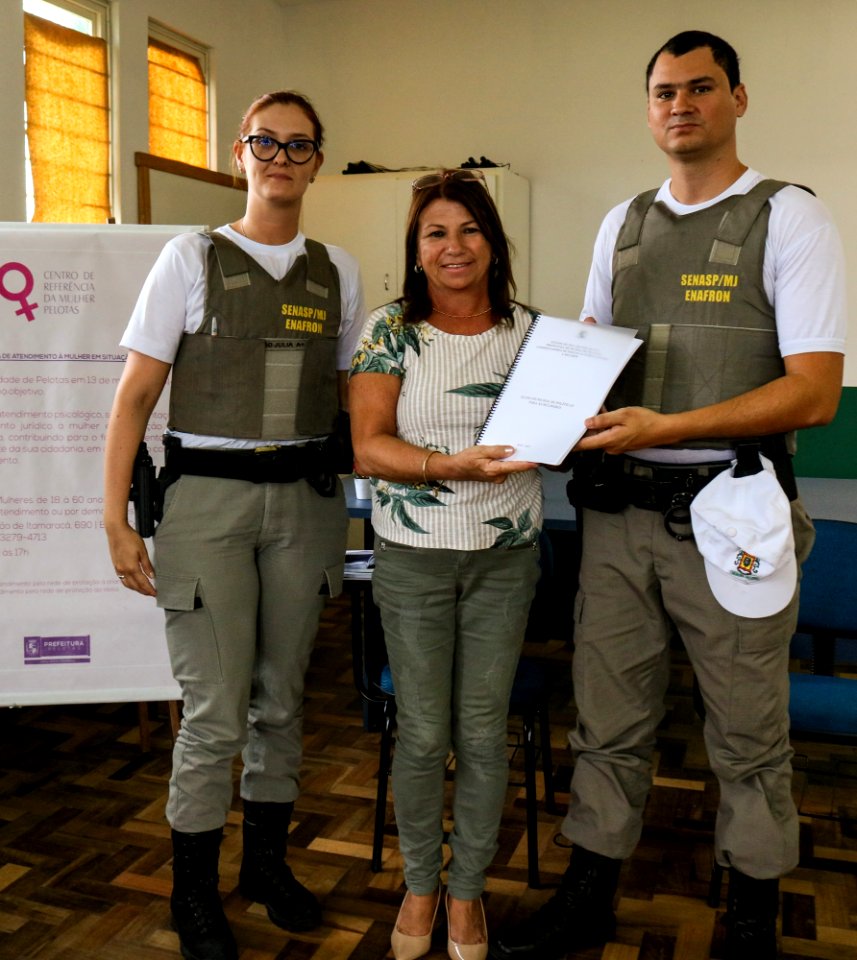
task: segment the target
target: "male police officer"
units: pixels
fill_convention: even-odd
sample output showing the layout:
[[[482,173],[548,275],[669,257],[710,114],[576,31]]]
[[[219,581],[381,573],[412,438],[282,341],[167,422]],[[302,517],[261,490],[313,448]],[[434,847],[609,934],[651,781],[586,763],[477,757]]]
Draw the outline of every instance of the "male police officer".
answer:
[[[788,644],[797,619],[795,579],[771,612],[736,615],[715,599],[689,521],[690,498],[726,469],[749,439],[770,460],[789,500],[795,555],[803,561],[811,546],[814,531],[797,497],[791,466],[794,430],[830,422],[840,397],[846,317],[841,243],[823,205],[806,189],[765,179],[737,157],[736,127],[749,102],[733,47],[711,34],[693,31],[676,35],[655,53],[647,68],[648,124],[672,175],[661,188],[619,205],[604,220],[596,242],[582,317],[637,328],[645,341],[577,449],[597,452],[597,483],[578,478],[583,530],[583,557],[576,611],[574,681],[579,717],[570,739],[577,758],[563,833],[574,844],[569,867],[555,896],[519,929],[501,935],[491,948],[492,957],[549,960],[611,939],[616,928],[613,901],[621,865],[638,843],[652,772],[651,758],[667,685],[670,635],[677,629],[692,661],[706,707],[705,742],[721,791],[715,838],[717,861],[730,868],[727,949],[729,960],[766,960],[777,956],[778,879],[798,862],[798,822],[792,799],[788,711]]]

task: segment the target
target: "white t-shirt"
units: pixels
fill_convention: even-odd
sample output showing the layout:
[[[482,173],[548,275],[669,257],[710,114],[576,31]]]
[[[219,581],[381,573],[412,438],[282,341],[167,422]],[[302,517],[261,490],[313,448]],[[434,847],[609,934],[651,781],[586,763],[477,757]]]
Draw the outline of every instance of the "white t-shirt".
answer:
[[[205,258],[208,241],[199,233],[180,234],[166,243],[146,279],[121,341],[122,346],[170,364],[174,362],[183,334],[196,332],[203,322],[205,293]],[[365,317],[362,289],[357,260],[340,247],[325,244],[329,257],[339,272],[342,316],[337,347],[337,370],[348,370]],[[300,232],[288,244],[268,245],[252,241],[225,224],[217,230],[251,256],[276,280],[282,279],[305,249],[305,236]],[[177,433],[185,446],[251,448],[258,445],[258,440],[242,440]],[[276,441],[265,440],[266,445]]]
[[[844,352],[847,327],[844,252],[838,231],[823,202],[797,186],[787,186],[772,196],[763,268],[764,289],[774,309],[781,356],[817,352]],[[597,235],[581,318],[592,316],[600,323],[612,323],[612,265],[615,243],[631,202],[631,198],[611,210],[604,219]],[[707,208],[735,194],[744,194],[766,177],[754,170],[749,169],[717,197],[696,205],[682,205],[671,195],[669,179],[659,189],[656,200],[661,201],[675,214],[681,216]],[[650,459],[698,461],[724,455],[721,451],[710,457],[703,451],[648,451],[634,451],[633,455]]]

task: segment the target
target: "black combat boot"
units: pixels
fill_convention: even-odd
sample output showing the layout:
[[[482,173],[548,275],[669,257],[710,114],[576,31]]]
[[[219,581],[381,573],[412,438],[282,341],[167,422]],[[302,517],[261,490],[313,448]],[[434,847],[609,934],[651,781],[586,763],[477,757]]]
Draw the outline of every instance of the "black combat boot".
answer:
[[[776,923],[779,907],[779,879],[754,879],[731,867],[729,871],[729,879],[727,899],[725,960],[775,960],[778,956],[776,932]]]
[[[297,880],[285,861],[288,828],[293,808],[293,803],[273,803],[255,802],[244,800],[243,853],[239,882],[242,896],[265,905],[271,922],[282,928],[296,933],[313,929],[321,924],[321,909],[314,895]]]
[[[174,927],[179,936],[181,953],[186,960],[237,960],[238,952],[235,940],[226,918],[217,888],[219,848],[222,837],[222,828],[199,833],[183,833],[173,830],[171,834],[173,846],[173,888],[170,900]]]
[[[581,847],[574,847],[568,868],[556,893],[534,914],[516,928],[502,933],[490,944],[490,956],[498,960],[563,960],[569,952],[603,944],[615,936],[616,922],[613,906],[622,861],[593,853]]]

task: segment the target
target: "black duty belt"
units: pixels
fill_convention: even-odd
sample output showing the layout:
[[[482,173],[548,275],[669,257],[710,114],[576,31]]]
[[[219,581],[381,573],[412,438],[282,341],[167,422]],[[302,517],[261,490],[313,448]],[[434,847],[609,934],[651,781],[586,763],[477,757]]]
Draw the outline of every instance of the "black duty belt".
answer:
[[[698,464],[655,464],[625,456],[621,459],[627,503],[641,509],[657,511],[663,514],[665,527],[670,534],[679,540],[692,538],[690,527],[690,503],[698,492],[714,477],[731,467],[731,461],[727,460]]]
[[[568,499],[575,507],[610,513],[620,512],[630,505],[638,508],[663,513],[666,530],[678,540],[691,539],[690,504],[697,493],[717,475],[732,467],[730,459],[691,464],[671,463],[655,463],[626,455],[608,455],[598,450],[575,454],[572,463],[572,476],[567,486]],[[792,501],[798,497],[792,462],[781,434],[759,440],[752,439],[735,441],[735,477],[746,476],[763,468],[758,456],[760,451],[772,461],[778,479],[788,499]]]
[[[626,479],[626,486],[630,504],[637,507],[666,513],[676,495],[686,493],[691,498],[718,474],[730,468],[732,462],[728,460],[699,464],[657,464],[624,456],[622,460],[622,471]]]
[[[322,444],[313,442],[301,445],[262,447],[251,450],[239,450],[231,451],[188,448],[172,443],[166,444],[166,472],[172,480],[183,474],[249,481],[253,483],[291,483],[303,479],[316,478],[325,468]]]

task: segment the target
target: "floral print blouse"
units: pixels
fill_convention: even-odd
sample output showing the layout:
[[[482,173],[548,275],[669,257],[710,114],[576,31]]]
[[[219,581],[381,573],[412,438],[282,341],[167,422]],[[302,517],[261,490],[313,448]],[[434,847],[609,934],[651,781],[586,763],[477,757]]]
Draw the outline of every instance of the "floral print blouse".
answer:
[[[412,444],[449,454],[473,445],[535,313],[516,303],[513,318],[474,336],[445,333],[425,321],[405,325],[399,301],[377,308],[368,318],[352,362],[351,374],[381,373],[402,379],[397,409],[398,436]],[[542,521],[542,489],[538,470],[510,474],[503,484],[459,480],[401,483],[372,477],[372,523],[377,536],[396,543],[422,547],[467,550],[516,547],[534,542],[538,537]]]

